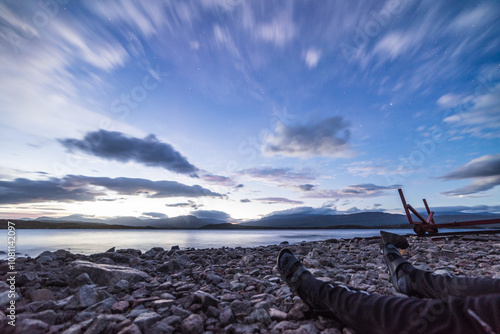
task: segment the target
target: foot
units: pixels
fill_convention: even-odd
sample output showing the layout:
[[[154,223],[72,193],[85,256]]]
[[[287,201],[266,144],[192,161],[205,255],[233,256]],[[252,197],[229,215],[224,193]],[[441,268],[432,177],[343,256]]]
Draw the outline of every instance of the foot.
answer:
[[[381,251],[385,244],[391,244],[400,249],[405,249],[409,247],[409,243],[405,237],[400,235],[388,232],[382,231],[380,231],[381,238],[380,239],[380,243]]]
[[[277,259],[277,266],[280,273],[281,277],[291,288],[292,292],[296,292],[300,286],[300,278],[305,272],[310,273],[302,264],[294,254],[288,249],[284,247],[280,252]]]
[[[388,268],[390,275],[390,279],[396,291],[405,294],[409,296],[418,296],[413,283],[411,279],[411,272],[416,269],[405,259],[401,256],[397,248],[393,244],[387,243],[382,247],[383,258]]]
[[[318,296],[321,285],[326,283],[315,278],[302,264],[298,259],[290,250],[285,248],[280,251],[277,260],[277,267],[282,279],[286,282],[293,292],[297,294],[311,309],[318,310],[327,310],[318,303]]]

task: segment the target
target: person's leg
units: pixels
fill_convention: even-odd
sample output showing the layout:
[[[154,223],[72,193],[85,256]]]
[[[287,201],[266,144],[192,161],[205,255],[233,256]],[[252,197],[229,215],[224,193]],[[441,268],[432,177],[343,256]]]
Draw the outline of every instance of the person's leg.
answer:
[[[400,255],[399,251],[390,243],[381,242],[381,247],[384,259],[390,272],[392,282],[396,290],[409,296],[415,296],[445,300],[449,297],[458,297],[479,296],[491,294],[500,294],[500,279],[484,278],[454,277],[447,275],[438,275],[425,271],[416,268]],[[385,236],[382,234],[382,242],[388,233],[386,232]]]
[[[473,298],[456,298],[448,301],[432,300],[391,296],[384,296],[362,292],[355,292],[341,286],[335,286],[317,279],[312,275],[290,251],[285,249],[281,251],[278,257],[278,269],[286,283],[312,308],[329,310],[340,320],[345,324],[362,333],[425,333],[454,332],[474,333],[487,332],[484,326],[488,326],[500,333],[500,294]]]
[[[316,279],[311,275],[305,275],[302,286],[308,288],[298,288],[299,295],[309,294],[316,295],[315,304],[331,311],[343,323],[361,333],[500,333],[500,294],[479,297],[457,298],[452,298],[447,301],[409,297],[385,296],[352,291],[344,287],[332,285]]]

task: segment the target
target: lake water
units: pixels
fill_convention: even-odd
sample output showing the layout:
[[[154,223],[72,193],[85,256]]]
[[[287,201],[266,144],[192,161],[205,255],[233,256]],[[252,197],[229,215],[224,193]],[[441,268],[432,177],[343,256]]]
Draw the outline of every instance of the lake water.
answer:
[[[146,251],[154,247],[162,247],[169,250],[174,244],[186,249],[190,247],[200,249],[204,248],[235,247],[251,247],[278,244],[284,241],[294,244],[303,241],[316,241],[337,238],[369,237],[379,235],[379,230],[375,229],[321,230],[175,230],[90,230],[23,229],[17,229],[16,234],[17,241],[16,250],[20,256],[36,256],[46,250],[54,251],[60,249],[64,249],[76,253],[88,255],[105,251],[112,247],[117,249],[130,248]],[[0,230],[0,251],[7,251],[7,230]],[[397,229],[390,232],[401,234],[414,233],[409,229]],[[447,232],[444,228],[439,232]],[[5,253],[0,257],[5,259]]]

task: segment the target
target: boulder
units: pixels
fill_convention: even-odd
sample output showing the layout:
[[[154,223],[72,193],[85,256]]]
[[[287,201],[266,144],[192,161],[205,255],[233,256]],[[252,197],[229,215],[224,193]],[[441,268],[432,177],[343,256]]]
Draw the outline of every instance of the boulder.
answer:
[[[73,261],[69,269],[69,274],[75,277],[83,273],[87,273],[94,283],[104,286],[113,286],[121,280],[126,280],[130,283],[142,282],[151,279],[151,276],[144,272],[136,269],[115,265],[98,264],[86,261]]]

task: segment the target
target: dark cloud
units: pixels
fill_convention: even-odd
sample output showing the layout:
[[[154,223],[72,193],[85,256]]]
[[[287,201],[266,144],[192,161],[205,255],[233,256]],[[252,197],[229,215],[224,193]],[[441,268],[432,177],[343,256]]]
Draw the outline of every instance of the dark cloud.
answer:
[[[500,213],[500,205],[476,205],[472,206],[437,206],[439,207],[431,206],[431,210],[437,213],[453,213],[457,212],[462,213],[472,213],[477,214],[484,213],[488,214],[489,213],[493,213],[497,214]],[[425,212],[425,207],[417,207],[416,210],[420,212]]]
[[[187,161],[187,159],[178,152],[169,144],[160,142],[154,135],[149,135],[143,139],[125,136],[124,133],[101,130],[87,133],[83,140],[67,138],[58,141],[70,151],[78,150],[104,159],[122,162],[127,162],[132,161],[143,164],[147,166],[160,167],[173,172],[195,176],[198,169]]]
[[[461,167],[441,177],[441,179],[448,180],[453,180],[473,178],[489,177],[496,176],[500,176],[500,154],[495,154],[493,155],[485,155],[473,160]]]
[[[191,214],[198,218],[203,219],[209,219],[226,220],[230,218],[231,218],[231,216],[225,212],[216,210],[199,210],[191,212]]]
[[[266,197],[264,198],[260,198],[254,199],[260,201],[265,204],[302,204],[305,202],[292,200],[286,198],[278,197]]]
[[[284,215],[300,214],[307,215],[334,215],[338,213],[338,211],[334,208],[324,207],[324,206],[319,208],[307,207],[299,207],[283,210],[273,212],[267,215],[265,217]]]
[[[243,203],[249,203],[252,201],[248,199],[241,199],[240,202]]]
[[[278,122],[274,133],[266,136],[262,151],[265,155],[275,155],[280,154],[286,156],[318,156],[341,157],[348,157],[353,155],[349,145],[350,136],[349,123],[340,117],[331,117],[317,122],[303,125],[286,125]]]
[[[185,203],[164,204],[168,207],[184,207],[182,208],[189,207],[195,209],[199,208],[197,207],[201,207],[204,205],[199,205],[193,201],[189,199],[187,203],[183,202]]]
[[[332,190],[318,190],[309,192],[303,197],[310,198],[355,198],[372,197],[376,197],[386,195],[387,191],[396,189],[401,188],[401,185],[381,186],[376,185],[372,184],[359,184],[347,186],[342,189]]]
[[[46,180],[31,180],[20,178],[10,181],[0,181],[0,204],[11,204],[35,202],[57,201],[61,202],[84,201],[93,201],[106,194],[103,190],[96,190],[94,186],[102,187],[110,191],[114,191],[123,195],[129,195],[146,194],[152,198],[159,198],[185,196],[190,197],[201,197],[205,196],[214,197],[222,197],[222,195],[211,191],[198,185],[189,186],[173,181],[153,181],[145,179],[135,178],[123,178],[92,177],[69,175],[61,179],[53,178]]]
[[[239,184],[234,187],[236,188],[242,188],[245,186],[243,184]]]
[[[190,186],[173,181],[152,181],[147,179],[135,178],[129,178],[121,177],[117,178],[97,177],[75,176],[69,175],[66,179],[67,183],[76,185],[83,184],[87,184],[104,187],[109,190],[114,191],[120,194],[125,195],[148,194],[149,197],[154,198],[176,197],[180,196],[193,197],[202,197],[206,196],[219,197],[223,195],[211,191],[198,185]]]
[[[143,215],[146,216],[154,218],[160,218],[160,219],[164,218],[168,218],[168,216],[163,213],[155,212],[144,212]]]
[[[450,180],[473,179],[472,183],[463,187],[441,193],[448,196],[459,196],[470,195],[485,191],[493,188],[496,186],[500,185],[500,154],[495,154],[493,155],[485,155],[473,160],[468,163],[441,177],[440,178],[444,180]]]
[[[296,186],[301,190],[306,192],[308,191],[312,191],[315,187],[315,185],[309,184],[304,184]]]
[[[31,180],[23,178],[18,178],[12,181],[0,181],[0,204],[14,204],[36,202],[56,201],[61,202],[86,201],[92,201],[98,196],[105,195],[105,193],[90,190],[85,187],[65,187],[65,179],[51,178],[47,180]]]

